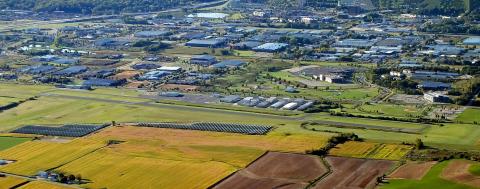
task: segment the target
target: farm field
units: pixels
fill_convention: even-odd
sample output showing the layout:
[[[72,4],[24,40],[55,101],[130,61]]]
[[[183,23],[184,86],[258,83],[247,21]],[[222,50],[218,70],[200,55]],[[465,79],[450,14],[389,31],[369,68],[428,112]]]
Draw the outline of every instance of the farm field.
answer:
[[[393,173],[389,175],[389,178],[396,179],[404,179],[421,180],[428,172],[437,162],[433,161],[429,161],[431,162],[408,162],[396,169]]]
[[[40,181],[32,181],[18,188],[21,189],[71,189],[71,187],[62,186],[58,184],[49,183]]]
[[[472,164],[469,168],[469,172],[474,175],[479,176],[480,176],[480,164]]]
[[[452,160],[442,172],[441,177],[447,180],[468,185],[474,187],[480,187],[480,176],[474,175],[469,172],[469,168],[473,165],[478,165],[478,162],[474,162],[466,160]]]
[[[352,132],[369,141],[377,142],[394,143],[409,141],[413,142],[415,139],[419,138],[426,143],[426,145],[450,149],[462,150],[475,149],[480,149],[480,131],[476,125],[460,124],[446,124],[443,126],[432,126],[424,130],[421,135],[419,134],[413,134],[381,131],[361,129],[343,128],[339,128],[321,125],[309,126],[306,128],[310,129],[314,128],[316,131],[323,132],[339,132],[350,133]]]
[[[0,159],[16,160],[16,162],[0,167],[0,171],[16,174],[30,176],[35,175],[38,171],[42,171],[60,166],[71,161],[81,157],[98,149],[106,146],[106,141],[77,139],[67,143],[60,143],[40,141],[32,141],[26,142],[0,152]]]
[[[70,174],[81,174],[83,178],[91,180],[85,187],[96,188],[100,187],[117,188],[137,182],[136,187],[170,188],[174,186],[181,188],[206,188],[239,169],[243,168],[268,150],[301,153],[308,149],[318,148],[324,145],[328,137],[323,138],[304,136],[290,136],[270,134],[265,136],[260,136],[220,133],[214,132],[191,131],[168,129],[136,127],[110,127],[97,134],[87,137],[86,140],[115,140],[124,142],[103,148],[57,168],[56,170]],[[138,186],[138,182],[145,185]],[[112,182],[116,178],[121,178]]]
[[[12,83],[0,83],[0,96],[11,97],[19,99],[24,99],[32,97],[40,94],[41,93],[49,91],[54,89],[54,87],[52,86],[38,85],[20,85]]]
[[[473,189],[475,188],[470,186],[453,182],[441,178],[441,173],[447,166],[451,161],[446,161],[435,164],[421,180],[399,179],[390,179],[388,184],[381,185],[380,189],[419,189],[432,188],[453,189]]]
[[[403,158],[413,147],[405,145],[389,144],[374,143],[366,142],[356,142],[350,141],[343,144],[338,145],[330,151],[329,155],[340,156],[360,158],[380,159],[393,160],[399,160]]]
[[[357,112],[351,112],[354,113],[367,114],[383,116],[400,117],[421,117],[427,115],[430,110],[431,112],[431,107],[429,106],[406,105],[385,104],[371,104],[367,105],[363,105],[359,107],[356,108]],[[348,113],[348,108],[347,111]]]
[[[480,123],[480,118],[479,113],[480,115],[480,109],[476,108],[468,108],[456,118],[455,121],[459,122],[468,123]]]
[[[330,156],[325,158],[326,162],[330,165],[332,172],[331,174],[314,184],[312,188],[317,189],[344,188],[368,188],[374,186],[376,181],[377,177],[382,175],[391,169],[394,164],[394,161],[380,160],[373,160],[350,158],[336,157],[332,157]]]
[[[14,102],[18,102],[20,99],[13,97],[8,97],[10,96],[6,97],[0,96],[0,106],[4,106]]]
[[[5,177],[0,177],[0,188],[10,188],[22,183],[26,182],[27,180],[20,178],[9,176]]]
[[[32,140],[31,138],[22,138],[16,137],[0,136],[0,151],[3,150],[7,149],[22,143]]]
[[[188,107],[162,104],[142,105],[136,105],[134,102],[122,104],[105,101],[96,101],[81,99],[73,99],[53,97],[41,97],[37,100],[27,102],[13,109],[3,112],[0,116],[0,130],[9,130],[23,125],[36,124],[52,124],[75,123],[107,123],[112,121],[123,122],[130,122],[139,121],[143,122],[154,121],[171,121],[175,122],[181,120],[186,122],[195,121],[204,121],[246,123],[254,123],[268,125],[276,125],[280,123],[284,124],[291,122],[280,119],[276,120],[275,118],[270,119],[261,115],[247,113],[240,115],[221,110],[211,110],[207,111],[203,108]]]
[[[303,188],[308,187],[309,183],[320,177],[328,172],[328,168],[323,163],[319,157],[307,155],[273,152],[269,152],[248,166],[248,167],[237,172],[212,188],[225,189],[232,189],[236,188],[240,189],[245,188],[275,188],[283,186],[288,186],[288,188]]]

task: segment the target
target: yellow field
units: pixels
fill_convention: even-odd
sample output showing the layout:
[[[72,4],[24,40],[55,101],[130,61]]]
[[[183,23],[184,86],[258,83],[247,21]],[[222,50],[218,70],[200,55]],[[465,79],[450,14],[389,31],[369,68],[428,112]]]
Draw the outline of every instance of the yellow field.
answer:
[[[16,162],[0,168],[0,171],[23,175],[34,175],[40,171],[41,171],[56,167],[73,160],[85,155],[93,151],[106,145],[106,141],[77,139],[68,143],[59,143],[40,141],[31,141],[20,144],[14,147],[0,152],[0,159],[16,160]]]
[[[381,144],[376,150],[376,151],[369,155],[370,158],[379,159],[384,159],[397,160],[402,158],[414,147],[404,145],[388,144]]]
[[[381,159],[392,160],[399,160],[405,156],[413,147],[405,145],[389,144],[385,144],[366,142],[356,142],[350,141],[343,144],[337,145],[337,147],[330,150],[330,155],[341,156],[361,158]]]
[[[244,167],[268,150],[280,151],[301,152],[310,149],[322,147],[328,138],[301,136],[272,135],[260,136],[194,131],[133,127],[113,127],[86,138],[92,140],[116,140],[125,142],[106,147],[79,159],[60,167],[55,170],[69,174],[81,174],[83,178],[92,181],[81,187],[96,188],[206,188],[235,171]]]
[[[66,187],[59,185],[56,184],[39,181],[32,181],[27,184],[22,186],[23,187],[19,187],[19,189],[69,189],[72,187]]]
[[[197,162],[184,160],[184,161],[160,159],[145,157],[137,157],[129,155],[117,154],[111,150],[104,150],[87,155],[88,156],[65,166],[59,169],[60,171],[80,174],[94,182],[86,185],[89,188],[153,188],[206,188],[225,177],[237,169],[224,163],[212,161]]]
[[[0,180],[0,188],[10,188],[19,184],[20,184],[27,181],[26,180],[21,178],[16,177],[12,177],[8,176],[9,177],[1,177]]]
[[[349,142],[345,142],[347,143],[336,145],[338,146],[330,150],[330,154],[335,155],[341,156],[356,157],[361,157],[370,152],[377,147],[377,144],[373,143],[369,143]]]

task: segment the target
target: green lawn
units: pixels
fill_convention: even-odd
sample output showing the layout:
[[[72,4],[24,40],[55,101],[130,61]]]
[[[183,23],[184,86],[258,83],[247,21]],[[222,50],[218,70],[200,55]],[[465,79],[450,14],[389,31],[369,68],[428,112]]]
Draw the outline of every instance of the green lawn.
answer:
[[[443,169],[447,166],[450,161],[446,161],[437,164],[433,166],[431,170],[424,176],[422,180],[397,180],[391,179],[389,184],[382,185],[380,188],[383,189],[468,189],[473,188],[466,185],[459,184],[442,179],[440,175]]]
[[[32,138],[28,138],[10,137],[0,137],[0,151],[3,150],[7,149],[14,146],[24,142],[32,140],[30,139]]]
[[[480,176],[480,164],[476,163],[478,164],[474,164],[470,166],[469,171],[471,174],[478,176]]]
[[[455,119],[455,121],[466,123],[480,123],[480,109],[474,108],[468,108]]]

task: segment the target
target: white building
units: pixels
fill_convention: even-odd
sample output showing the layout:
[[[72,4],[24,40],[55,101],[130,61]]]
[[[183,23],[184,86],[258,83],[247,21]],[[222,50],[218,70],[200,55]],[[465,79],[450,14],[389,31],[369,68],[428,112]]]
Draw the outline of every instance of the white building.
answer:
[[[447,96],[447,95],[437,92],[429,92],[424,94],[424,99],[428,101],[434,103],[432,102],[437,102],[446,103],[450,102],[450,97]]]

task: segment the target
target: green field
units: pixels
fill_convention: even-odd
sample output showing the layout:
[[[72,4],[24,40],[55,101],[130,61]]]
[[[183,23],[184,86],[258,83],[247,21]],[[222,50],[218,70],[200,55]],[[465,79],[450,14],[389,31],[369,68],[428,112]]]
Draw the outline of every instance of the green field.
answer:
[[[468,189],[473,188],[468,186],[448,181],[441,178],[440,179],[440,175],[443,169],[447,166],[450,161],[444,161],[433,166],[429,172],[424,176],[422,180],[416,181],[418,180],[398,180],[390,179],[388,184],[385,184],[380,187],[382,189],[436,189]]]
[[[354,109],[355,110],[350,113],[359,114],[376,115],[380,116],[399,117],[422,117],[428,114],[428,112],[432,109],[430,106],[426,105],[407,105],[385,104],[366,104],[358,107]],[[350,112],[348,109],[345,111]]]
[[[9,91],[5,94],[13,94],[15,88],[23,89],[22,93],[30,95],[38,95],[44,92],[64,96],[40,96],[37,100],[25,102],[17,107],[0,113],[0,131],[7,131],[27,124],[51,124],[55,125],[69,123],[108,123],[112,121],[121,122],[192,122],[199,121],[245,123],[254,124],[269,125],[277,127],[272,134],[277,135],[289,134],[293,136],[307,134],[314,136],[320,136],[331,135],[331,132],[353,132],[365,139],[372,142],[389,143],[412,142],[419,137],[428,145],[438,147],[461,150],[468,149],[480,150],[480,130],[477,125],[469,124],[445,124],[445,126],[431,125],[404,122],[332,116],[326,113],[306,114],[301,114],[289,117],[228,110],[198,107],[150,102],[140,99],[136,91],[121,89],[99,89],[92,92],[80,91],[59,90],[46,86],[30,86],[7,84],[3,84],[0,91]],[[304,129],[299,126],[304,121],[330,121],[348,123],[359,123],[378,127],[411,129],[420,131],[420,134],[411,134],[367,129],[339,128],[326,125],[317,125]],[[310,130],[315,127],[315,131]]]
[[[27,138],[11,137],[6,137],[0,136],[0,151],[3,150],[10,148],[17,145],[31,140],[31,138]]]
[[[480,109],[476,108],[468,108],[456,118],[455,121],[465,123],[480,123]]]
[[[473,174],[473,175],[480,176],[480,164],[476,163],[478,164],[474,164],[470,166],[469,171],[469,172]]]

